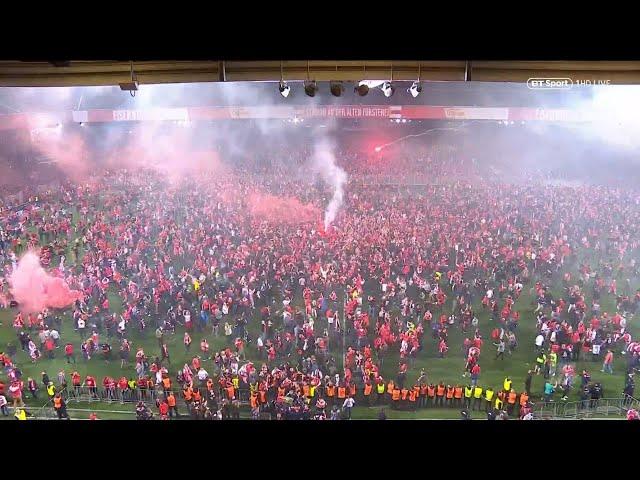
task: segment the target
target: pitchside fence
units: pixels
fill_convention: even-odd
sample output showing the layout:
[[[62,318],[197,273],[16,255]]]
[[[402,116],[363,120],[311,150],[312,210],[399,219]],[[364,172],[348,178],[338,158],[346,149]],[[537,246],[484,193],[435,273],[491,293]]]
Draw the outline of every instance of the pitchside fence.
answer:
[[[622,398],[606,398],[595,400],[590,399],[582,401],[560,402],[542,402],[534,404],[533,415],[535,419],[583,419],[607,417],[624,417],[629,409],[640,409],[640,401],[630,396]]]
[[[81,386],[79,387],[67,387],[64,394],[66,402],[90,402],[122,403],[155,402],[155,400],[164,398],[165,394],[164,390],[160,388],[148,389],[141,389],[137,388],[133,390],[128,389],[123,391],[117,387],[113,389],[106,389],[102,387],[92,387]],[[236,398],[243,404],[249,404],[249,391],[245,390],[236,390]],[[184,403],[182,397],[182,391],[171,390],[175,397],[177,402]]]

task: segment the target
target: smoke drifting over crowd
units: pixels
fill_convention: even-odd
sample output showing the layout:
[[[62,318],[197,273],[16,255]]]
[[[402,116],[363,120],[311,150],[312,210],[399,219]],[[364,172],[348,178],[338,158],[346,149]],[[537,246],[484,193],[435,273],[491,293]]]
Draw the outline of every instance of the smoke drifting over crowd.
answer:
[[[35,152],[38,162],[54,166],[71,179],[81,180],[105,168],[153,168],[164,173],[168,181],[174,181],[190,174],[212,173],[232,174],[264,151],[278,147],[305,152],[306,157],[291,163],[291,155],[270,159],[271,165],[285,166],[292,177],[308,181],[308,169],[329,188],[326,204],[317,206],[325,210],[324,228],[334,222],[342,204],[349,177],[335,155],[341,148],[335,134],[342,134],[334,123],[328,121],[321,129],[308,118],[295,125],[284,120],[264,119],[200,122],[190,122],[178,112],[173,122],[118,122],[91,124],[68,123],[33,129],[29,135],[21,135],[17,149]],[[438,141],[465,145],[469,158],[488,159],[495,164],[485,172],[501,171],[500,161],[506,158],[528,168],[545,171],[570,170],[578,176],[593,173],[589,161],[605,163],[624,161],[639,148],[640,129],[634,115],[640,107],[640,89],[632,86],[598,86],[575,92],[536,92],[538,102],[548,102],[546,95],[562,96],[561,108],[575,111],[582,119],[576,122],[534,122],[496,127],[496,122],[470,122],[460,129],[460,122],[450,122],[440,131],[416,141],[408,140],[407,145]],[[114,87],[50,88],[1,88],[3,113],[27,111],[49,112],[105,108],[149,111],[166,108],[185,108],[218,102],[230,105],[280,106],[285,102],[309,105],[331,102],[349,102],[344,99],[299,96],[285,100],[277,96],[264,96],[264,87],[253,84],[212,84],[142,85],[134,99]],[[371,135],[380,135],[383,130],[392,142],[403,136],[404,132],[389,132],[389,125],[379,125]],[[517,106],[523,94],[518,97],[505,92],[500,103]],[[491,106],[493,99],[480,93],[474,100],[477,104]],[[2,183],[14,182],[15,172],[8,169]]]
[[[19,261],[16,268],[9,277],[10,292],[19,304],[22,311],[26,313],[38,312],[46,308],[64,308],[69,306],[77,300],[82,300],[84,296],[83,292],[71,289],[63,278],[53,276],[47,273],[40,264],[39,258],[35,253],[30,251],[25,254]]]
[[[54,371],[77,350],[86,384],[62,390],[80,400],[86,392],[102,399],[136,402],[139,418],[153,400],[161,418],[168,419],[170,395],[149,395],[172,389],[184,415],[195,419],[238,418],[241,407],[255,419],[327,419],[350,418],[352,406],[366,419],[374,400],[403,411],[471,408],[497,416],[531,419],[543,391],[546,404],[584,404],[587,386],[594,410],[603,390],[592,381],[607,382],[604,391],[620,391],[635,400],[627,372],[640,370],[640,331],[634,319],[640,311],[640,169],[637,162],[639,124],[627,112],[638,107],[637,89],[608,87],[532,93],[524,86],[470,84],[425,87],[419,98],[402,97],[399,83],[392,99],[373,87],[367,96],[330,96],[326,87],[311,99],[298,86],[284,99],[275,85],[243,84],[142,86],[134,99],[118,89],[0,90],[0,108],[43,112],[41,125],[0,130],[0,154],[7,157],[7,174],[0,178],[0,321],[5,338],[18,338],[22,347],[3,356],[14,391],[20,387],[13,360],[19,361],[23,379]],[[57,120],[53,112],[75,110],[74,122]],[[109,362],[116,351],[121,362]]]
[[[344,190],[347,179],[347,174],[342,168],[337,165],[335,157],[333,153],[334,149],[328,139],[324,138],[315,144],[312,163],[315,170],[322,180],[333,188],[333,194],[326,208],[324,216],[324,226],[325,230],[333,223],[339,210],[343,203],[344,199]]]

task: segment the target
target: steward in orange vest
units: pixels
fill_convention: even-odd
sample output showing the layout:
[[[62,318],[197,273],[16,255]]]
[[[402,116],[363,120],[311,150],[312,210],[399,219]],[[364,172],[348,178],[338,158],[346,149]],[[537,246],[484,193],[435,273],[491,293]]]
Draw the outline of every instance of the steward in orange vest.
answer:
[[[177,404],[175,396],[172,392],[168,392],[167,399],[167,403],[169,408],[168,413],[169,413],[169,417],[173,417],[174,413],[177,418],[179,414],[177,410]]]
[[[394,389],[392,391],[392,408],[397,409],[398,409],[400,404],[401,392],[399,388],[395,386],[394,385]]]
[[[401,409],[405,409],[407,405],[409,389],[404,388],[402,389],[401,390]]]
[[[463,407],[462,406],[463,388],[459,385],[457,385],[454,390],[454,404],[459,407]]]
[[[440,407],[444,407],[444,399],[446,388],[442,381],[437,385],[436,392],[437,399],[436,400],[436,405]]]
[[[517,392],[516,394],[515,390],[511,389],[507,396],[507,412],[509,416],[513,415],[516,404],[517,396]]]
[[[447,385],[446,390],[446,402],[449,407],[452,407],[453,405],[454,388],[450,385]]]
[[[393,380],[389,380],[388,385],[387,383],[387,388],[386,390],[390,398],[392,398],[392,393],[395,388],[395,384],[394,384]]]
[[[420,393],[419,397],[418,402],[419,407],[425,407],[427,398],[428,386],[424,383],[420,385]]]
[[[349,385],[349,395],[353,398],[355,399],[357,392],[355,383],[351,383],[351,385]]]
[[[363,393],[365,400],[366,405],[370,406],[371,404],[371,394],[373,390],[373,385],[372,387],[371,383],[367,382],[364,386]]]
[[[427,406],[435,406],[435,404],[436,388],[434,384],[429,384],[427,388]]]
[[[329,383],[326,387],[327,405],[328,403],[328,405],[330,409],[333,405],[336,393],[336,387],[331,383]]]
[[[339,400],[343,400],[345,399],[347,394],[347,390],[346,387],[340,386],[338,386],[338,398]]]
[[[409,406],[411,410],[415,410],[416,408],[416,404],[418,396],[418,394],[415,389],[413,389],[409,391]]]
[[[418,408],[417,407],[419,403],[420,395],[420,386],[416,384],[415,383],[412,390],[414,391],[416,398],[415,405],[414,403],[414,408]]]

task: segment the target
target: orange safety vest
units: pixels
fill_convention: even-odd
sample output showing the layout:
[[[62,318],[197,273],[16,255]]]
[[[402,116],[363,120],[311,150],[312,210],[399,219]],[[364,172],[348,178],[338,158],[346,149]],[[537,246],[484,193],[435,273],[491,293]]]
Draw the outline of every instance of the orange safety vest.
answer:
[[[338,387],[338,397],[339,399],[343,399],[346,398],[346,388],[344,387]]]
[[[459,399],[461,399],[463,395],[463,388],[461,387],[456,387],[454,391],[454,398]]]
[[[335,395],[335,386],[327,386],[326,388],[327,396],[330,397],[334,397]]]
[[[522,406],[526,405],[527,401],[528,401],[529,397],[526,392],[523,392],[520,396],[520,405]]]
[[[514,392],[510,392],[508,398],[508,403],[511,404],[515,404],[516,402],[517,394]]]
[[[423,396],[427,396],[428,390],[428,386],[423,384],[423,385],[420,386],[420,395]]]
[[[352,397],[356,396],[356,387],[354,383],[352,383],[349,388],[350,388],[350,394]]]
[[[266,392],[262,390],[261,390],[259,391],[258,392],[259,397],[259,401],[261,404],[265,404],[266,402]]]
[[[429,386],[427,387],[428,397],[432,398],[435,397],[435,387]]]
[[[194,401],[199,401],[203,398],[202,397],[199,390],[195,390],[194,395]]]
[[[176,404],[176,400],[174,395],[169,395],[167,398],[167,402],[170,407],[174,407]]]
[[[408,389],[402,389],[401,392],[402,396],[402,400],[406,400],[407,396],[407,395],[409,391]]]
[[[54,398],[54,407],[55,409],[59,409],[61,408],[62,400],[61,398]]]
[[[308,385],[304,385],[303,388],[303,394],[305,397],[309,397],[310,395],[310,390]]]
[[[283,387],[278,387],[278,396],[280,397],[284,397],[285,395],[285,388]]]
[[[395,385],[393,381],[389,381],[389,383],[387,385],[387,391],[391,396],[395,386]]]
[[[418,395],[415,390],[411,390],[409,393],[409,401],[411,402],[415,402],[417,398],[417,394]]]
[[[367,383],[364,387],[364,396],[369,396],[371,393],[373,388],[371,384]]]
[[[398,389],[394,389],[392,392],[392,400],[395,401],[399,401],[400,399],[400,390]]]
[[[256,393],[251,393],[250,398],[250,404],[251,408],[256,408],[258,405],[258,397]]]
[[[191,401],[193,393],[193,391],[190,387],[183,391],[185,401]]]
[[[228,386],[230,387],[226,387],[225,391],[226,389],[227,395],[229,400],[233,399],[235,393],[234,391],[234,387],[232,386]]]
[[[162,379],[162,382],[165,390],[169,390],[171,387],[171,379],[168,377]]]
[[[454,394],[454,388],[452,387],[447,387],[446,392],[446,398],[448,399],[452,399]]]
[[[438,385],[437,388],[437,396],[439,397],[444,396],[445,392],[445,386],[443,385]]]
[[[420,387],[418,385],[414,385],[413,390],[415,393],[417,398],[420,394]]]

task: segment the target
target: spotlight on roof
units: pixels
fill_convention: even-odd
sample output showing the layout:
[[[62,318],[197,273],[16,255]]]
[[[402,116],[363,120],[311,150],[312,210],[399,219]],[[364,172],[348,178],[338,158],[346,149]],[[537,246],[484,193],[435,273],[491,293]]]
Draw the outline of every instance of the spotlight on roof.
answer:
[[[383,93],[387,98],[392,96],[395,90],[391,82],[387,81],[386,83],[385,81],[381,87]]]
[[[412,85],[407,91],[407,92],[411,94],[413,98],[415,98],[422,92],[422,88],[421,84],[417,81],[414,81]]]
[[[281,81],[279,85],[279,91],[281,95],[285,98],[289,96],[291,89],[291,88],[285,81]]]
[[[314,97],[318,89],[316,82],[315,81],[305,81],[304,85],[304,89],[307,96],[312,97]]]
[[[362,83],[355,87],[354,91],[360,96],[365,96],[368,94],[369,90],[369,86],[365,84]]]
[[[380,152],[382,148],[383,147],[378,146],[376,147],[375,148],[375,152]]]
[[[332,81],[331,83],[330,81],[330,91],[332,95],[336,97],[340,97],[344,91],[344,87],[342,83],[343,82],[336,82]]]

